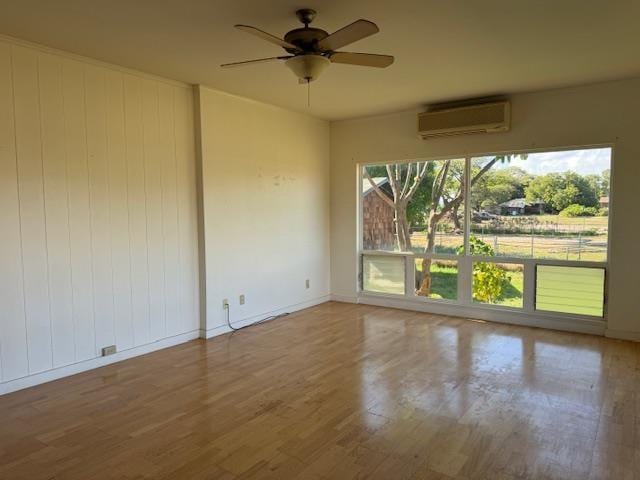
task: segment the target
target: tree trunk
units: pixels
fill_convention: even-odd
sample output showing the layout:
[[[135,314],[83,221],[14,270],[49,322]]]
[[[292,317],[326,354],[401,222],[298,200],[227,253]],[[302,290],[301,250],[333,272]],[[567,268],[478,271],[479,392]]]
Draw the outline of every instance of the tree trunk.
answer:
[[[454,227],[455,231],[458,232],[462,231],[462,226],[459,217],[459,211],[460,205],[456,204],[451,212],[451,217]]]
[[[429,296],[431,292],[431,287],[432,279],[430,271],[432,262],[431,258],[425,256],[422,260],[422,273],[419,287],[415,294],[422,296]],[[428,223],[428,228],[426,242],[425,253],[434,253],[436,242],[436,232],[437,226],[440,220],[441,216],[436,214],[432,211],[429,216]]]
[[[406,212],[407,204],[404,202],[396,202],[394,210],[394,219],[396,239],[396,248],[400,251],[411,251],[412,247],[410,235],[410,228]]]

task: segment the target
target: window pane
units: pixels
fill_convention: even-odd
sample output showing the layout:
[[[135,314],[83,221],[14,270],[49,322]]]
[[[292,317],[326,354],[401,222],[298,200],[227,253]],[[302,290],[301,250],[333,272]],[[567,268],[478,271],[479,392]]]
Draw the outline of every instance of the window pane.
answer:
[[[505,156],[476,157],[472,159],[471,172],[473,183],[471,190],[472,221],[470,233],[490,247],[491,255],[502,256],[543,258],[571,260],[606,261],[608,236],[609,188],[609,175],[611,162],[611,148],[604,148]]]
[[[426,264],[430,264],[430,287],[424,291],[422,295],[430,298],[438,299],[457,300],[458,296],[457,292],[458,278],[458,261],[440,260],[433,259]],[[419,288],[422,282],[423,276],[423,259],[415,259],[415,266],[416,286]]]
[[[473,297],[474,301],[481,303],[498,305],[511,307],[522,308],[523,304],[523,295],[524,269],[522,264],[485,262],[473,262],[473,278],[472,282],[473,288]]]
[[[536,271],[536,309],[541,310],[603,317],[605,270],[601,268],[571,267],[538,265]]]
[[[362,217],[362,241],[364,250],[405,251],[455,254],[462,245],[464,236],[464,209],[463,178],[465,167],[465,159],[454,159],[438,161],[426,161],[407,163],[392,163],[385,165],[370,165],[363,167],[361,191]],[[434,191],[440,193],[432,195]]]
[[[405,262],[404,257],[396,256],[363,255],[363,291],[404,295],[405,291]]]

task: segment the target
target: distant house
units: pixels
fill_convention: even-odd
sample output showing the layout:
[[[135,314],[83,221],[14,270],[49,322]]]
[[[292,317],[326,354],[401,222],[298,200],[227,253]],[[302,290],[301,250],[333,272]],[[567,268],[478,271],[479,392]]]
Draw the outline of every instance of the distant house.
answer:
[[[544,213],[544,202],[539,200],[533,201],[529,201],[524,198],[516,198],[500,204],[500,213],[503,215],[515,215],[536,214],[540,214]]]
[[[375,191],[368,179],[364,178],[362,182],[363,246],[364,250],[389,249],[393,249],[395,241],[394,234],[394,213],[393,208],[384,201]],[[388,182],[388,178],[384,177],[376,177],[371,180],[391,199],[392,196]]]
[[[599,200],[599,204],[600,208],[609,208],[609,196],[601,196]]]

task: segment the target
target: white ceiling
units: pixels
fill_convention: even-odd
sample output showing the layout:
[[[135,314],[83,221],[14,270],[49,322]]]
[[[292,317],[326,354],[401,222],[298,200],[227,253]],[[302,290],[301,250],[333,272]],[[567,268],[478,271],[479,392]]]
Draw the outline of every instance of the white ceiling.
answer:
[[[640,75],[640,0],[331,0],[325,1],[249,0],[1,0],[0,33],[189,83],[198,83],[331,120],[413,108],[423,104],[471,97],[544,89]],[[361,17],[377,22],[382,32],[349,46],[345,50],[396,55],[395,65],[383,70],[333,64],[311,87],[311,108],[307,108],[307,91],[287,68],[279,63],[258,65],[232,70],[221,70],[218,64],[283,54],[283,49],[231,28],[236,23],[250,24],[279,36],[300,25],[293,12],[303,6],[319,10],[314,25],[331,32]]]

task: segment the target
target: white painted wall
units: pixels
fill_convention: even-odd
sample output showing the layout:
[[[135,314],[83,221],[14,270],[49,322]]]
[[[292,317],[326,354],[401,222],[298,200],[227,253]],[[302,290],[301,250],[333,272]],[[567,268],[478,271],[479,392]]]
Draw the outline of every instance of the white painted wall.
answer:
[[[327,300],[329,292],[329,123],[312,117],[230,95],[199,86],[201,129],[207,314],[206,327],[208,337],[224,328],[225,322],[222,299],[230,299],[232,322],[247,322],[259,319],[273,312],[287,311]],[[247,296],[245,305],[239,305],[240,294]],[[310,279],[310,289],[305,288],[305,279]]]
[[[154,342],[168,344],[175,336],[191,335],[199,330],[196,187],[192,89],[188,86],[141,75],[41,49],[3,40],[0,44],[0,391],[28,384],[29,377],[59,369],[63,372],[79,371],[80,367],[69,367],[98,357],[103,346],[115,344],[120,351],[148,351]]]
[[[612,219],[607,335],[640,340],[640,317],[637,304],[637,277],[640,266],[638,254],[638,239],[640,235],[640,216],[637,212],[640,171],[640,142],[638,138],[640,103],[640,78],[594,85],[512,96],[512,130],[507,133],[445,138],[424,141],[417,136],[417,110],[382,116],[335,122],[331,123],[331,288],[335,298],[354,299],[357,291],[357,227],[356,206],[358,189],[356,179],[357,163],[436,157],[533,149],[608,144],[614,144],[612,183]]]

